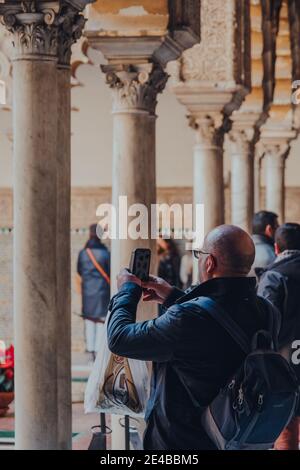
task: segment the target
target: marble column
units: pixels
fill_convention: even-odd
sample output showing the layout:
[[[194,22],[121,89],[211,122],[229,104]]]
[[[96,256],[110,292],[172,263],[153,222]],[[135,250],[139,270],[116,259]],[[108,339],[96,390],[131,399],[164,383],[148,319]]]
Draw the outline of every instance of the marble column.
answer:
[[[252,234],[252,221],[254,210],[254,151],[252,143],[253,135],[252,129],[248,130],[232,130],[229,135],[231,154],[231,220],[232,224],[236,225],[248,232]]]
[[[71,47],[81,35],[85,22],[84,16],[71,6],[65,8],[61,16],[58,41],[57,88],[58,115],[57,126],[57,228],[56,249],[57,271],[57,320],[59,335],[57,346],[57,385],[58,421],[58,448],[68,450],[72,449],[72,398],[71,387],[72,383],[71,372],[71,242],[70,237],[71,225],[70,221],[71,199],[71,70],[70,66],[71,56]]]
[[[24,450],[62,449],[71,447],[70,341],[69,248],[69,162],[70,120],[69,81],[67,91],[62,89],[70,78],[66,70],[58,69],[58,57],[65,48],[65,34],[72,25],[75,14],[89,2],[78,0],[48,2],[5,2],[0,5],[0,14],[7,29],[13,34],[14,53],[13,64],[13,117],[14,139],[14,310],[15,332],[15,364],[16,448]]]
[[[215,227],[224,223],[224,192],[223,169],[223,147],[224,133],[220,125],[222,115],[217,115],[189,116],[190,126],[195,130],[196,142],[194,149],[194,207],[197,204],[204,204],[205,226],[205,233],[207,233]]]
[[[156,240],[151,238],[151,204],[156,204],[156,163],[155,159],[156,137],[156,117],[155,112],[158,93],[162,92],[169,76],[157,65],[148,64],[144,66],[131,67],[126,70],[118,71],[110,67],[102,67],[106,74],[106,80],[112,90],[113,98],[113,169],[112,204],[125,218],[123,227],[124,233],[124,239],[118,237],[112,240],[111,257],[111,269],[112,291],[116,291],[116,276],[122,267],[129,266],[130,258],[132,251],[137,248],[150,248],[153,254],[152,273],[155,269]],[[136,204],[144,204],[148,209],[148,218],[140,223],[144,226],[148,224],[148,234],[146,239],[133,239],[127,236],[127,215],[120,206],[120,197],[127,197],[127,207]],[[124,429],[119,427],[119,416],[112,416],[112,449],[124,449]],[[152,306],[144,305],[138,309],[138,319],[140,320],[152,317],[155,313]],[[132,217],[128,217],[129,224]]]
[[[109,70],[105,67],[107,83],[112,90],[113,98],[113,169],[112,202],[118,213],[120,209],[119,204],[119,196],[127,196],[127,208],[134,204],[144,204],[148,209],[149,218],[142,223],[148,224],[148,232],[151,236],[150,228],[151,204],[156,204],[155,137],[155,113],[157,94],[162,92],[167,80],[167,74],[157,65],[148,64],[147,66],[134,68],[129,71],[118,72]],[[117,240],[112,240],[112,280],[114,284],[116,275],[122,267],[129,265],[130,257],[132,250],[138,247],[151,248],[155,254],[155,241],[148,238],[135,240],[129,237],[121,239],[117,236]],[[123,227],[125,237],[128,229],[125,218],[125,223]],[[115,284],[111,288],[115,290]]]
[[[20,23],[15,30],[15,44],[18,49],[13,61],[13,80],[14,178],[14,258],[13,266],[14,274],[15,370],[16,449],[57,449],[57,366],[56,345],[57,341],[56,316],[56,219],[57,195],[56,166],[57,144],[57,87],[56,28],[39,21],[39,14],[31,13],[30,22]],[[46,42],[39,42],[40,33],[45,34]],[[26,34],[30,42],[23,39]]]
[[[262,181],[261,183],[262,164],[264,156],[264,152],[260,149],[260,146],[256,146],[255,148],[254,163],[254,212],[256,213],[260,211],[261,209],[261,189]]]
[[[270,144],[265,147],[265,160],[266,194],[266,209],[275,213],[278,214],[280,223],[284,223],[285,219],[285,163],[291,147],[287,144],[278,145],[274,144]]]

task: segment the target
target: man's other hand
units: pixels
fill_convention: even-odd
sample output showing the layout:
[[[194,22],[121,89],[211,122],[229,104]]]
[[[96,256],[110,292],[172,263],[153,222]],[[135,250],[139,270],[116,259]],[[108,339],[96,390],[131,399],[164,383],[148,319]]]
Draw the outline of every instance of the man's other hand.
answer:
[[[122,269],[117,277],[117,283],[118,289],[120,289],[122,285],[128,282],[131,282],[141,286],[141,280],[135,276],[126,269]]]
[[[169,283],[162,279],[158,277],[154,276],[149,276],[149,280],[145,282],[142,282],[143,292],[143,301],[155,301],[158,303],[163,304],[167,298],[170,294],[173,288]]]

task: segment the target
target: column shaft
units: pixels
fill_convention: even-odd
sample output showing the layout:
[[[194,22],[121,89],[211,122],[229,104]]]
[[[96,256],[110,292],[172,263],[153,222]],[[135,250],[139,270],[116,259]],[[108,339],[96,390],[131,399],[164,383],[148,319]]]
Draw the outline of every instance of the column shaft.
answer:
[[[275,213],[278,214],[280,222],[283,223],[285,219],[285,163],[286,155],[279,152],[275,153],[267,153],[265,159],[266,157],[266,209]]]
[[[207,233],[215,227],[224,223],[224,195],[223,172],[223,157],[220,149],[205,149],[200,145],[196,145],[194,148],[194,204],[204,204],[205,220],[205,233]]]
[[[155,122],[154,118],[149,116],[149,113],[136,111],[128,113],[116,113],[114,116],[113,132],[114,136],[113,159],[113,177],[112,198],[113,206],[119,208],[119,196],[126,196],[128,207],[133,204],[144,204],[148,209],[148,226],[150,232],[150,226],[151,204],[155,204],[156,198],[155,157]],[[112,241],[112,280],[114,283],[116,275],[121,268],[129,265],[131,252],[136,248],[151,248],[155,254],[155,240],[148,239],[144,240],[139,239],[135,240],[128,237],[126,240],[118,239]],[[116,290],[113,284],[111,289]]]
[[[57,177],[56,169],[57,159],[57,139],[56,60],[35,60],[25,59],[15,61],[13,67],[13,89],[14,163],[14,317],[15,323],[16,369],[15,398],[16,406],[16,449],[57,449],[57,367],[56,348],[58,332],[56,328],[57,319],[56,302],[56,237]]]
[[[214,120],[207,116],[203,118],[190,118],[190,125],[195,129],[197,143],[194,148],[194,205],[199,204],[204,204],[205,224],[205,233],[207,233],[217,226],[224,223],[224,189],[223,166],[223,135],[221,131],[215,127]]]
[[[114,113],[113,134],[114,138],[113,153],[113,171],[112,200],[113,206],[119,209],[119,196],[127,196],[128,209],[133,204],[144,204],[149,210],[147,214],[151,214],[150,207],[156,200],[155,159],[155,124],[147,112],[133,111],[129,112]],[[112,240],[111,248],[111,266],[112,292],[116,292],[116,277],[122,268],[129,266],[130,258],[132,251],[137,248],[150,248],[152,253],[156,253],[155,240],[148,239],[144,240],[123,239]],[[119,424],[120,416],[112,416],[112,449],[116,450],[125,449],[125,437],[124,430]],[[149,305],[138,308],[138,320],[150,318],[153,308]]]
[[[256,152],[254,162],[254,211],[255,213],[260,211],[261,209],[261,178],[262,158],[263,158],[260,154]]]
[[[57,322],[59,334],[57,346],[57,376],[58,398],[58,449],[70,450],[72,446],[72,408],[71,385],[71,270],[70,242],[71,174],[71,150],[70,146],[71,124],[70,68],[59,66],[57,72],[58,107],[57,134],[57,242],[56,249],[57,271]]]
[[[250,146],[246,145],[246,149],[240,148],[241,153],[233,152],[231,160],[231,200],[232,220],[232,224],[236,225],[250,233],[252,232],[252,221],[254,209],[254,163],[253,156],[250,149]]]
[[[86,18],[80,13],[90,0],[70,0],[29,2],[17,1],[0,3],[0,13],[3,24],[14,35],[13,84],[14,170],[14,298],[16,365],[15,383],[16,397],[16,448],[25,450],[71,449],[71,387],[70,292],[70,70],[71,46],[80,37]]]
[[[115,68],[109,66],[102,69],[107,72],[107,82],[113,90],[113,113],[114,117],[113,132],[113,169],[112,202],[117,211],[123,218],[122,228],[125,233],[120,237],[119,228],[116,239],[112,239],[112,261],[111,266],[112,292],[116,291],[116,277],[121,268],[128,267],[132,251],[137,248],[150,248],[152,252],[152,273],[154,268],[156,255],[156,240],[151,238],[151,205],[156,203],[156,135],[156,120],[155,111],[157,100],[157,94],[163,90],[167,80],[167,76],[159,66],[151,64],[140,65],[127,67],[123,71],[121,66]],[[128,232],[128,227],[131,221],[136,218],[137,213],[127,217],[126,211],[119,206],[120,197],[127,197],[127,208],[135,204],[143,204],[148,210],[146,217],[140,224],[147,224],[146,237],[134,239]],[[112,424],[113,429],[112,438],[112,449],[124,449],[124,431],[119,425],[119,417],[112,417]],[[156,306],[139,304],[137,315],[137,320],[148,319],[156,315]]]

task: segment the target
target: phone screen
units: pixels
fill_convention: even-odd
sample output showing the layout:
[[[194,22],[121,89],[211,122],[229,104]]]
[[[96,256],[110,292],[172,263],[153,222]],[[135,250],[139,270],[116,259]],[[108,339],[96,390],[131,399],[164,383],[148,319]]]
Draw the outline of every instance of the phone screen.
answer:
[[[134,250],[131,257],[130,268],[130,272],[143,281],[147,281],[149,277],[151,258],[151,250],[149,249],[137,249],[135,250]]]

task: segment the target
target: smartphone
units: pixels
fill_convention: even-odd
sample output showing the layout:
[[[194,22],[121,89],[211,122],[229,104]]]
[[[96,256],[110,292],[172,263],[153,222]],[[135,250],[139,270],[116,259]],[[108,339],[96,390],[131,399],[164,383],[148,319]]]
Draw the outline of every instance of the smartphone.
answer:
[[[144,249],[138,248],[133,251],[131,257],[130,264],[129,268],[130,272],[143,281],[147,281],[149,277],[151,258],[151,249]]]

